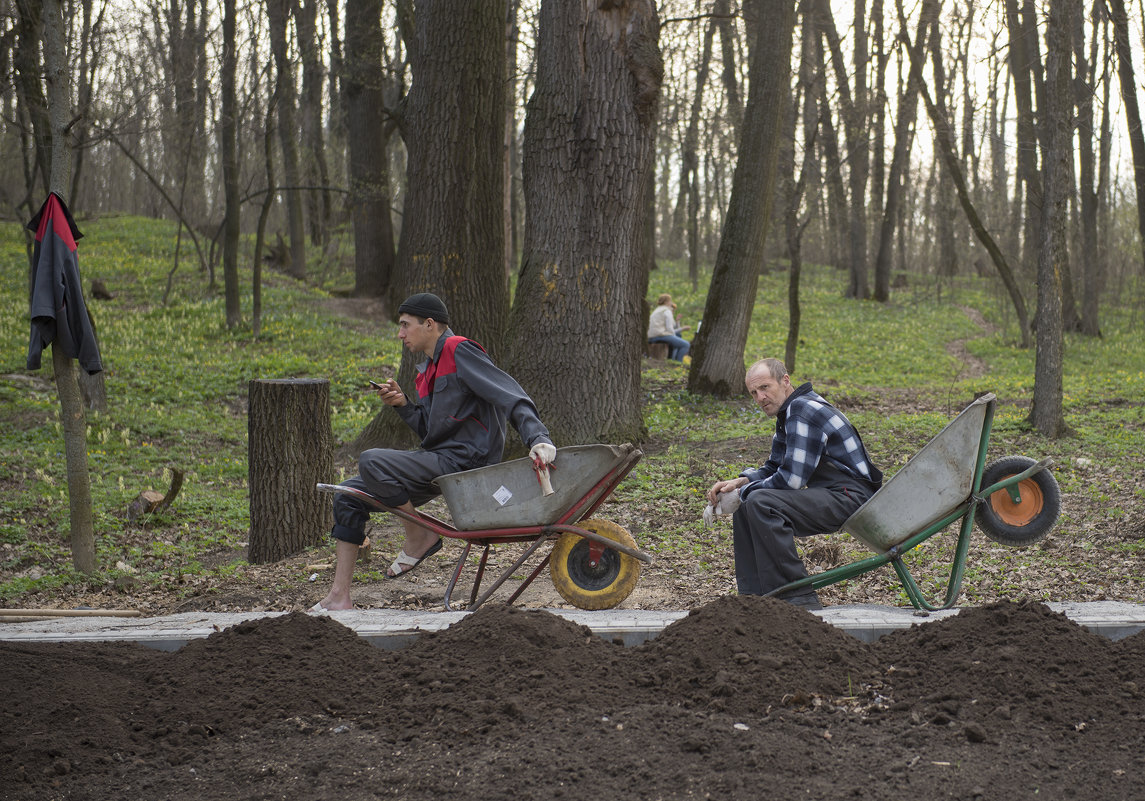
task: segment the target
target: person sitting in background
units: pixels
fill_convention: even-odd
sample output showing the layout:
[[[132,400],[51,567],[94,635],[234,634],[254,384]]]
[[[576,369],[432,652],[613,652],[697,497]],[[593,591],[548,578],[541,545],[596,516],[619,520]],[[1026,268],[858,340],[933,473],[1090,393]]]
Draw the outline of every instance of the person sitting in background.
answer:
[[[665,293],[660,295],[657,300],[657,307],[651,312],[647,336],[649,344],[663,343],[668,346],[670,359],[682,362],[690,349],[690,342],[680,337],[680,333],[691,327],[677,325],[674,316],[676,305],[673,301],[670,294]]]

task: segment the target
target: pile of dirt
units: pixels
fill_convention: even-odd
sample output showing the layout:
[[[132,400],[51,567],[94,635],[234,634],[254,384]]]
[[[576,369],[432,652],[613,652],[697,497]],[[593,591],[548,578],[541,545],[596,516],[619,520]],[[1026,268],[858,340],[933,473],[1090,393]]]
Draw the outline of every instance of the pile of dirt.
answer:
[[[193,798],[482,799],[760,797],[911,799],[921,798],[1088,797],[1127,801],[1145,797],[1145,697],[1139,676],[1145,660],[1145,633],[1114,644],[1035,603],[999,603],[864,643],[805,612],[774,600],[731,596],[704,605],[641,647],[625,648],[549,612],[487,605],[447,630],[425,635],[401,652],[382,652],[331,619],[295,613],[244,623],[168,654],[132,645],[0,643],[0,799]]]

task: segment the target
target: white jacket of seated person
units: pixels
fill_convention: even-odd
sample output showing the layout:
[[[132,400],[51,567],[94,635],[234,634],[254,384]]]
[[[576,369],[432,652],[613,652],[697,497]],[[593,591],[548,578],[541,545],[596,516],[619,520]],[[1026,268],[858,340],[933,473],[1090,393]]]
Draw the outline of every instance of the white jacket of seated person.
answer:
[[[666,305],[662,305],[655,308],[650,316],[647,338],[652,339],[658,337],[678,335],[681,329],[676,326],[671,307]]]

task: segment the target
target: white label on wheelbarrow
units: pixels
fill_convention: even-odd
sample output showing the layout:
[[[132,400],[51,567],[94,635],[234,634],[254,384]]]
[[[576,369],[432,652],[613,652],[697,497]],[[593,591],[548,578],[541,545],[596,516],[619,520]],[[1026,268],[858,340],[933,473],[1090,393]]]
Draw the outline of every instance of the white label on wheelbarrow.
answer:
[[[512,497],[512,492],[503,485],[494,493],[493,498],[497,501],[499,505],[504,506]]]

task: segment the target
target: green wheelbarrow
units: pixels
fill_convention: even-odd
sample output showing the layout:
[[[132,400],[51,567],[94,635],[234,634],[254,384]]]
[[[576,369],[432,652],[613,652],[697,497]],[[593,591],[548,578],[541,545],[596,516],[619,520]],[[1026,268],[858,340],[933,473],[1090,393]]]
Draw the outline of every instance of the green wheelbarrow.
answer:
[[[988,538],[1001,544],[1017,547],[1032,545],[1046,536],[1060,514],[1060,489],[1049,468],[1053,461],[1048,458],[1039,461],[1019,456],[1004,457],[986,466],[985,462],[996,402],[994,394],[983,395],[966,408],[842,524],[841,529],[870,547],[877,555],[794,581],[767,594],[772,596],[807,587],[816,589],[862,575],[888,564],[892,564],[914,608],[932,610],[952,608],[959,596],[974,522]],[[960,527],[945,597],[939,606],[929,603],[901,557],[958,520]]]

